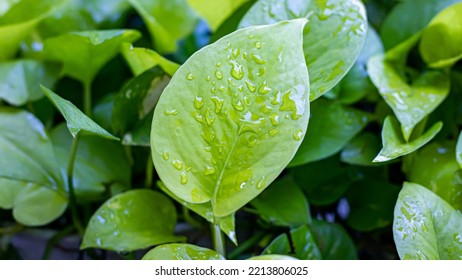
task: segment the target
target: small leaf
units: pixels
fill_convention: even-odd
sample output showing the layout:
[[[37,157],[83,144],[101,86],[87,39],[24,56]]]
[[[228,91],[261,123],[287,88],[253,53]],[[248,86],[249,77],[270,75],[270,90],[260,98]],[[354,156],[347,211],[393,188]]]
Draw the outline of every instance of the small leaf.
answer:
[[[63,63],[63,73],[80,81],[85,84],[90,84],[96,75],[104,65],[118,53],[122,43],[127,42],[132,42],[136,40],[140,37],[140,32],[133,30],[105,30],[101,31],[85,31],[68,33],[47,39],[44,44],[44,52],[45,58],[54,61],[58,61]]]
[[[317,244],[319,249],[324,260],[357,260],[357,250],[353,241],[346,231],[341,225],[334,223],[330,223],[323,221],[318,220],[314,220],[313,224],[310,225],[310,230]]]
[[[262,218],[276,225],[283,226],[299,226],[303,224],[307,224],[311,222],[311,218],[308,203],[303,193],[291,178],[285,177],[276,181],[266,190],[260,195],[250,202],[254,206]]]
[[[284,20],[307,17],[309,20],[305,27],[304,34],[304,51],[306,63],[309,70],[311,87],[310,100],[316,99],[335,86],[349,70],[355,61],[363,45],[366,35],[367,23],[364,5],[358,0],[347,1],[343,0],[326,1],[260,0],[252,7],[240,23],[240,27],[244,27],[262,24],[268,24]]]
[[[230,16],[242,5],[249,0],[224,0],[220,1],[212,0],[188,0],[188,2],[191,6],[194,9],[202,16],[205,18],[210,27],[213,32]]]
[[[161,96],[154,112],[151,139],[153,161],[160,178],[169,190],[183,200],[192,203],[212,203],[214,215],[218,217],[229,216],[260,193],[275,179],[288,163],[298,147],[305,132],[309,116],[309,103],[308,98],[309,86],[306,66],[303,62],[302,43],[302,30],[306,20],[301,19],[266,26],[241,29],[198,51],[178,70]],[[195,144],[185,146],[185,141]]]
[[[426,144],[432,139],[433,139],[443,126],[442,122],[436,123],[422,135],[415,139],[411,139],[411,141],[407,142],[404,140],[397,121],[394,117],[389,116],[385,119],[382,131],[382,143],[383,147],[379,154],[372,162],[381,162],[388,161],[407,154],[411,153],[420,148]]]
[[[252,257],[247,259],[248,260],[297,260],[299,259],[290,256],[282,255],[270,254],[266,254],[268,255],[261,255]]]
[[[380,138],[375,134],[366,132],[360,134],[354,138],[347,144],[346,144],[341,153],[341,161],[349,164],[356,165],[362,165],[364,166],[377,165],[373,163],[374,159],[379,152],[381,148]]]
[[[29,101],[35,101],[43,97],[43,95],[39,88],[39,84],[42,83],[48,86],[52,86],[56,80],[58,72],[58,67],[33,60],[16,60],[16,61],[0,63],[0,98],[15,106],[20,106]]]
[[[146,253],[142,259],[145,260],[224,260],[225,258],[216,252],[212,250],[194,245],[190,244],[167,244],[165,245],[160,245]]]
[[[176,211],[172,202],[166,197],[160,193],[144,189],[138,189],[129,191],[115,196],[105,202],[93,215],[90,220],[82,242],[81,249],[92,248],[99,248],[118,251],[131,251],[146,248],[153,245],[172,242],[180,241],[184,238],[172,235],[176,224]]]
[[[66,120],[68,129],[74,138],[80,131],[84,131],[86,133],[100,136],[109,139],[115,140],[119,140],[118,138],[112,135],[97,124],[89,118],[70,102],[62,98],[53,92],[49,89],[43,86],[41,86],[42,91],[50,100],[58,110],[59,110]]]
[[[152,39],[157,50],[161,53],[170,53],[175,51],[177,47],[176,44],[178,40],[184,38],[192,32],[196,24],[198,18],[187,2],[187,0],[158,0],[154,1],[148,0],[128,0],[141,16],[149,30]]]
[[[450,67],[462,58],[462,19],[460,15],[462,12],[462,3],[458,3],[448,7],[435,16],[423,32],[419,48],[423,59],[430,67],[439,68]]]
[[[401,259],[426,259],[435,260],[462,259],[462,214],[454,209],[445,201],[426,188],[417,184],[405,182],[399,196],[395,207],[394,216],[393,234],[398,253]]]
[[[369,121],[369,115],[359,110],[345,106],[337,102],[324,99],[321,99],[311,104],[311,117],[306,136],[296,154],[292,160],[289,166],[296,166],[326,158],[338,152],[358,133],[364,128]]]
[[[6,209],[13,209],[13,216],[20,223],[30,226],[37,226],[47,224],[62,215],[67,206],[67,197],[64,187],[63,179],[60,173],[51,142],[46,133],[42,123],[31,114],[25,111],[1,108],[0,113],[0,207]]]
[[[134,48],[130,43],[123,43],[121,51],[125,59],[128,63],[134,75],[137,76],[146,71],[156,66],[160,66],[165,72],[171,76],[177,71],[180,65],[165,58],[153,50],[145,48]]]

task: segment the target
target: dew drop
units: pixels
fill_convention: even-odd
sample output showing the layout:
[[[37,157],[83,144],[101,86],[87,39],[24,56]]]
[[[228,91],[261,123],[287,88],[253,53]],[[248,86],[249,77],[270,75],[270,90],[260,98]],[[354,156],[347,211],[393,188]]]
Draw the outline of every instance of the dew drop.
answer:
[[[260,112],[264,114],[268,114],[272,112],[273,109],[274,108],[268,105],[264,105],[260,108]]]
[[[261,49],[262,47],[262,43],[258,41],[256,42],[254,43],[256,44],[254,44],[257,49]]]
[[[274,113],[269,116],[270,121],[273,126],[278,126],[279,124],[279,115],[276,113]]]
[[[254,35],[253,34],[249,34],[248,37],[249,39],[253,39],[254,37]]]
[[[297,141],[301,140],[303,135],[303,133],[301,129],[297,130],[293,135],[293,139]]]
[[[220,80],[224,79],[223,78],[223,73],[221,71],[217,70],[216,69],[215,74],[216,78]]]
[[[243,99],[245,105],[248,106],[250,105],[250,101],[248,96],[244,96]]]
[[[169,159],[169,155],[168,151],[164,151],[162,154],[163,159],[167,161]]]
[[[246,140],[247,140],[247,145],[250,149],[251,148],[255,146],[257,142],[257,138],[253,135],[252,134],[248,136]]]
[[[230,62],[232,65],[231,71],[230,72],[231,76],[238,80],[241,80],[244,76],[243,66],[234,61],[230,61]]]
[[[221,63],[219,62],[217,62],[216,65],[216,67],[221,67]]]
[[[189,80],[194,80],[196,76],[192,73],[188,73],[190,74],[187,74],[186,78]]]
[[[215,134],[214,131],[210,130],[207,130],[205,131],[201,134],[203,138],[207,143],[212,144],[215,138]]]
[[[209,76],[208,76],[204,79],[207,81],[211,81],[211,77]]]
[[[203,107],[204,103],[203,98],[201,97],[195,97],[194,100],[194,107],[197,109],[201,109]]]
[[[241,93],[242,92],[244,91],[244,87],[243,86],[239,86],[238,89]]]
[[[204,147],[204,150],[207,152],[209,152],[213,149],[209,146],[205,146],[207,147]]]
[[[260,86],[258,90],[258,93],[262,94],[266,94],[270,92],[271,90],[270,86],[269,88],[266,81],[264,81]]]
[[[182,170],[183,168],[183,162],[182,162],[179,160],[176,159],[171,162],[171,163],[174,168],[178,170]]]
[[[178,114],[177,110],[175,109],[171,109],[173,110],[166,110],[164,113],[164,115],[169,116],[173,116]]]
[[[215,107],[215,113],[217,114],[221,112],[224,102],[224,100],[216,96],[212,96],[211,99],[214,103]]]
[[[260,56],[256,54],[252,54],[251,56],[254,62],[260,65],[265,64],[267,61]]]
[[[244,110],[244,106],[242,102],[238,99],[234,99],[236,100],[233,100],[232,105],[235,109],[239,111],[243,111]]]
[[[256,186],[257,190],[260,190],[264,188],[266,183],[265,178],[265,176],[264,176],[257,182]]]
[[[207,108],[205,112],[205,120],[208,126],[211,126],[215,120],[215,116],[213,116],[211,112],[211,108]]]
[[[204,120],[203,116],[195,111],[193,111],[192,114],[193,118],[198,122],[200,123],[204,123]]]
[[[216,171],[215,167],[210,166],[206,166],[205,170],[204,170],[203,174],[207,176],[210,175],[215,174],[216,172]]]
[[[254,93],[256,90],[256,86],[251,82],[247,80],[245,81],[246,85],[250,92]]]
[[[226,88],[224,86],[220,86],[218,89],[220,92],[224,92]]]
[[[188,182],[188,177],[186,173],[184,172],[182,172],[180,176],[180,183],[184,185],[185,184]]]
[[[272,137],[278,134],[279,132],[279,130],[275,129],[273,129],[269,131],[269,135]]]
[[[185,165],[185,170],[188,172],[192,170],[192,167],[188,165]]]
[[[265,75],[266,71],[266,69],[264,68],[259,68],[258,73],[257,71],[257,76],[261,76]]]
[[[240,54],[240,50],[241,49],[237,48],[233,50],[232,49],[232,54],[234,58],[237,58]]]

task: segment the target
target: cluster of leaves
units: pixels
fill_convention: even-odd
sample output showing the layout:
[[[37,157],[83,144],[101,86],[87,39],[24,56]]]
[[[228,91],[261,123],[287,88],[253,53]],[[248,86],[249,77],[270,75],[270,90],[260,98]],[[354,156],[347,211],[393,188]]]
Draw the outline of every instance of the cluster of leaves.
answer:
[[[461,123],[462,59],[462,1],[450,0],[362,1],[356,0],[207,0],[8,0],[0,3],[0,144],[0,209],[0,258],[17,258],[20,245],[15,237],[33,234],[35,228],[52,231],[42,258],[46,258],[67,236],[78,236],[82,257],[106,258],[106,250],[119,252],[121,257],[132,258],[136,254],[125,254],[158,246],[145,254],[143,259],[362,259],[462,259],[462,139],[459,135]],[[204,234],[211,225],[212,235]],[[230,240],[223,240],[222,231]]]

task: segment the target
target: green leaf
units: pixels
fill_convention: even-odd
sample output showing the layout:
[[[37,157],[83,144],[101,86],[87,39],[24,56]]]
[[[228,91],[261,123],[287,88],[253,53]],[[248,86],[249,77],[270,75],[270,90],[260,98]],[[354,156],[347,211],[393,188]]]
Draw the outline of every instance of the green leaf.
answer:
[[[369,115],[359,110],[342,105],[341,103],[324,99],[321,99],[311,104],[311,119],[308,127],[307,134],[295,156],[291,161],[290,166],[296,166],[326,158],[338,152],[357,134],[364,128],[369,121]]]
[[[449,76],[445,73],[437,71],[427,71],[417,77],[410,84],[407,80],[400,62],[396,62],[393,60],[387,60],[384,55],[379,55],[370,59],[368,63],[368,72],[372,81],[375,85],[384,99],[391,108],[400,122],[405,140],[408,141],[414,127],[436,108],[448,95],[450,87],[450,81]],[[406,51],[398,50],[395,48],[392,52],[392,56],[406,56]]]
[[[90,84],[103,66],[119,52],[120,47],[123,42],[132,42],[136,40],[140,37],[140,32],[133,30],[105,30],[101,31],[85,31],[68,33],[47,39],[44,44],[44,54],[46,59],[63,62],[63,74],[67,75],[80,81],[85,84]]]
[[[29,101],[35,101],[43,97],[38,84],[42,83],[49,87],[53,85],[56,80],[58,72],[58,68],[53,65],[43,63],[38,61],[24,59],[26,60],[16,60],[16,61],[0,63],[0,98],[15,106],[20,106]]]
[[[462,169],[462,131],[461,131],[458,138],[456,146],[456,156],[457,164],[458,162],[460,168]]]
[[[418,151],[414,157],[407,173],[407,178],[411,181],[426,187],[450,204],[454,208],[462,211],[462,184],[461,179],[456,177],[460,168],[454,156],[455,152],[455,146],[453,142],[433,142]]]
[[[64,189],[63,179],[59,171],[52,145],[41,122],[31,114],[25,111],[1,108],[0,113],[0,158],[0,207],[6,209],[13,209],[13,216],[20,223],[30,226],[37,226],[46,224],[61,216],[67,206],[67,196]]]
[[[62,0],[45,0],[41,1],[31,0],[23,0],[19,1],[9,2],[2,4],[2,9],[6,8],[0,16],[0,34],[2,34],[2,39],[0,42],[0,61],[13,57],[17,51],[20,43],[26,36],[30,34],[37,23],[53,11],[55,7],[61,5]]]
[[[354,183],[351,185],[345,195],[350,208],[350,212],[347,218],[348,225],[355,230],[360,231],[370,231],[376,229],[385,227],[391,224],[393,220],[393,211],[400,189],[398,186],[381,181],[375,180],[363,180]]]
[[[185,207],[191,210],[199,215],[212,224],[214,222],[213,209],[211,203],[209,202],[201,204],[191,203],[187,202],[183,200],[177,196],[166,187],[161,181],[157,181],[157,185],[161,190],[167,194],[172,198]],[[235,219],[234,213],[228,216],[220,218],[219,221],[220,228],[228,237],[235,245],[237,242],[235,228]]]
[[[430,67],[439,68],[450,67],[462,58],[462,19],[460,15],[462,12],[462,2],[448,7],[435,16],[423,32],[419,48],[423,59]]]
[[[266,254],[268,255],[261,255],[252,257],[247,259],[248,260],[297,260],[299,259],[290,256],[282,255],[270,254]]]
[[[381,148],[380,138],[376,134],[365,132],[360,134],[353,138],[350,142],[346,144],[341,153],[341,161],[349,164],[356,165],[368,166],[375,165],[373,162],[374,159],[379,152]]]
[[[309,86],[306,66],[303,62],[302,43],[302,28],[307,20],[295,20],[266,26],[241,29],[198,51],[178,70],[164,91],[155,109],[151,137],[152,155],[157,172],[168,189],[187,202],[196,203],[212,202],[214,216],[221,217],[230,215],[255,197],[278,176],[293,156],[305,132],[309,116],[309,103],[308,98]],[[185,140],[192,144],[185,146]]]
[[[329,223],[325,221],[315,220],[310,226],[310,230],[317,244],[322,256],[322,259],[327,260],[357,260],[357,250],[353,241],[346,231],[341,225],[334,223]]]
[[[284,226],[299,226],[303,224],[307,224],[311,222],[309,206],[304,194],[290,177],[285,177],[276,181],[266,190],[260,195],[250,202],[254,206],[262,218],[270,222],[275,225]]]
[[[176,210],[173,204],[166,196],[154,191],[142,189],[128,191],[115,196],[104,203],[93,215],[90,220],[82,242],[81,249],[92,248],[99,248],[118,251],[131,251],[146,248],[153,245],[178,241],[182,241],[182,237],[172,235],[176,224]]]
[[[395,207],[393,228],[394,238],[398,253],[401,259],[428,259],[433,260],[462,259],[462,214],[454,209],[445,201],[426,188],[417,184],[405,182],[399,196]]]
[[[388,116],[385,120],[383,125],[382,132],[382,142],[383,148],[377,156],[372,162],[381,162],[388,161],[407,154],[411,153],[420,148],[426,144],[432,139],[433,139],[443,126],[442,122],[436,123],[422,135],[408,142],[404,140],[397,121],[394,117]]]
[[[142,259],[145,260],[224,260],[225,258],[218,253],[212,250],[194,245],[190,244],[167,244],[165,245],[160,245],[146,253]]]
[[[355,61],[363,45],[366,35],[367,23],[365,9],[360,0],[313,1],[267,0],[260,0],[252,7],[240,23],[240,27],[244,27],[262,24],[268,24],[284,20],[307,17],[310,21],[305,25],[304,36],[304,50],[305,58],[310,74],[310,81],[311,87],[310,100],[316,99],[335,86],[349,70]]]
[[[112,115],[112,126],[117,134],[125,134],[131,131],[145,119],[148,118],[148,124],[152,123],[152,112],[157,103],[160,96],[164,89],[170,81],[170,77],[159,67],[155,67],[130,80],[119,92],[115,97]],[[146,137],[149,138],[150,126],[147,131]],[[132,142],[126,144],[138,144]],[[149,147],[149,140],[147,144]]]
[[[96,136],[80,136],[74,166],[73,185],[77,199],[81,201],[89,201],[101,199],[108,187],[117,183],[123,185],[129,185],[131,174],[130,165],[123,148],[119,143]],[[64,123],[62,123],[52,130],[51,137],[58,162],[62,173],[66,175],[67,166],[69,159],[69,152],[71,148],[72,137],[70,136]]]
[[[134,75],[137,76],[146,71],[158,65],[167,73],[171,76],[177,71],[180,65],[165,58],[153,50],[145,48],[134,48],[130,43],[123,43],[122,46],[121,51],[125,59],[128,63]]]
[[[171,53],[175,51],[177,47],[176,43],[180,39],[184,38],[192,32],[196,24],[198,17],[188,4],[186,0],[157,0],[153,1],[149,0],[129,0],[130,4],[134,7],[141,16],[149,30],[151,37],[157,50],[161,53]]]
[[[118,138],[112,135],[97,124],[89,118],[70,102],[62,98],[53,92],[49,89],[43,86],[41,86],[42,91],[50,100],[58,110],[59,110],[66,120],[69,131],[74,138],[81,131],[88,134],[98,135],[98,136],[114,140],[119,140]]]
[[[385,19],[382,25],[380,34],[386,50],[390,49],[398,45],[406,40],[426,27],[433,17],[445,8],[455,3],[460,2],[460,0],[407,0],[401,2],[395,6]],[[409,16],[411,15],[419,15],[417,16]]]
[[[189,5],[205,18],[210,27],[213,32],[230,16],[242,5],[249,0],[224,0],[220,1],[212,0],[188,0]]]

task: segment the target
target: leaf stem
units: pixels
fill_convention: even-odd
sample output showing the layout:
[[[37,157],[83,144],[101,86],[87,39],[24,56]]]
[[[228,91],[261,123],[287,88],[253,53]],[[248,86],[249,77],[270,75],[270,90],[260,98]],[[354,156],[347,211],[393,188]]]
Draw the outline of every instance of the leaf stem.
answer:
[[[152,156],[150,152],[149,151],[146,167],[146,173],[145,184],[145,188],[151,188],[153,181],[153,165]]]
[[[266,231],[259,231],[250,238],[246,240],[239,246],[231,252],[230,253],[228,257],[228,259],[234,259],[238,257],[241,254],[253,246],[260,241],[266,235]]]
[[[78,133],[72,141],[71,148],[68,165],[67,170],[67,176],[69,196],[69,204],[73,222],[76,229],[78,230],[79,234],[83,236],[84,230],[80,220],[78,214],[75,192],[73,182],[73,174],[78,145],[79,139],[80,134]]]
[[[85,82],[83,83],[84,89],[84,98],[83,96],[84,104],[84,113],[89,117],[91,117],[92,111],[92,103],[91,86],[91,82]]]
[[[226,257],[225,243],[224,241],[223,234],[221,231],[219,224],[219,218],[215,217],[214,218],[214,222],[211,226],[212,235],[214,250],[218,253],[224,257]]]
[[[16,223],[18,224],[12,225],[14,226],[4,227],[0,227],[0,235],[7,234],[11,235],[17,233],[21,231],[24,227],[22,224]]]
[[[43,254],[42,259],[45,260],[49,259],[50,256],[52,252],[54,246],[60,242],[63,238],[67,236],[74,231],[74,226],[70,226],[66,227],[60,231],[59,231],[48,240],[46,247]]]

